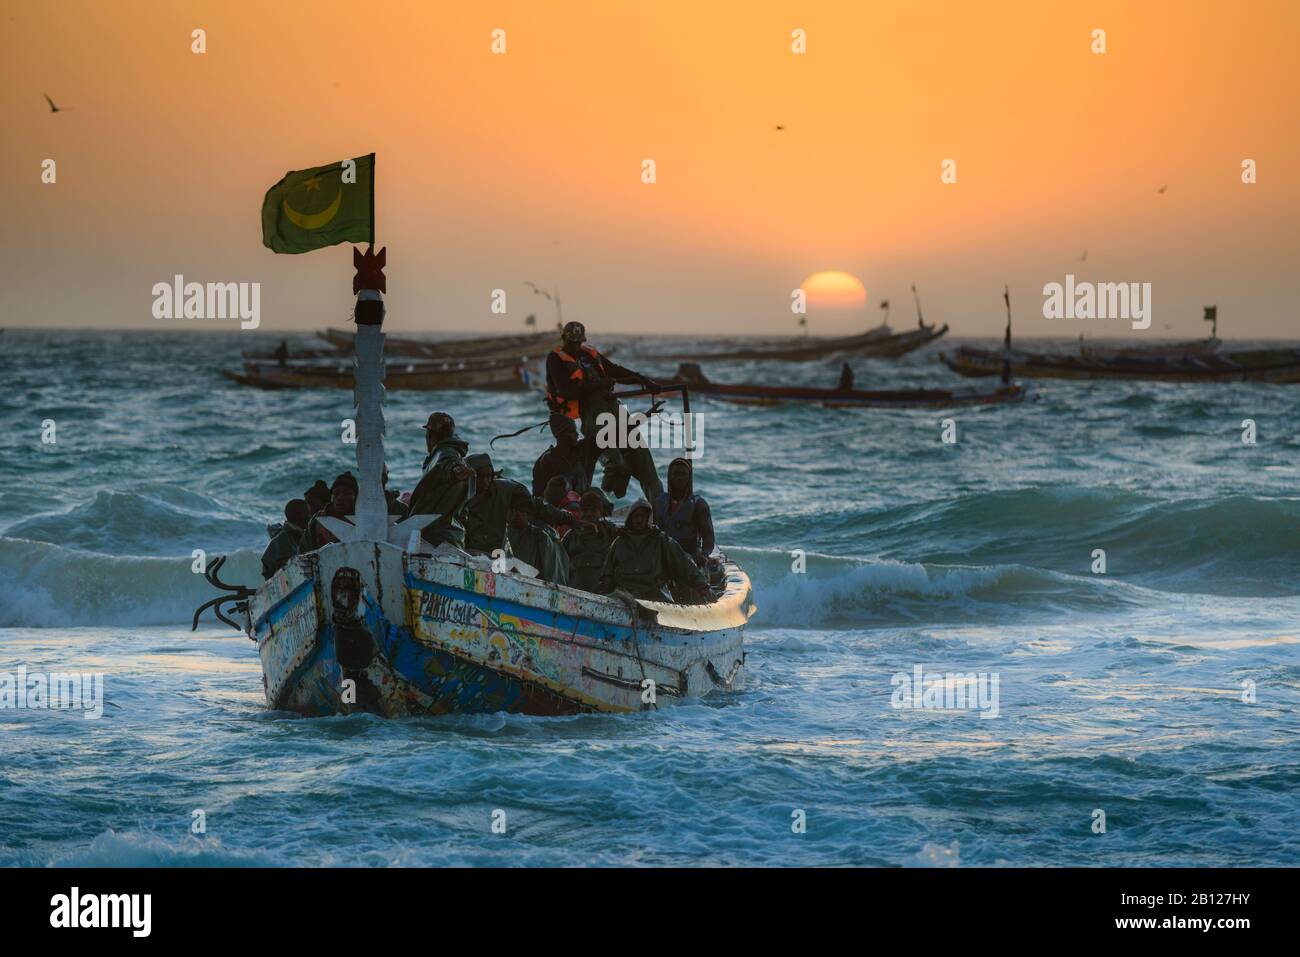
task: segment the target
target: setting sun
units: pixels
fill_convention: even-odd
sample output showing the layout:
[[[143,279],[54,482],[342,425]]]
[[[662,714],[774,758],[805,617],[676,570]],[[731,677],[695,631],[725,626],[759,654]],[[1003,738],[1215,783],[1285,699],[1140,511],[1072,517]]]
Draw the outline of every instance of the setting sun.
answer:
[[[809,309],[855,310],[865,306],[867,299],[867,292],[864,285],[858,278],[847,272],[828,270],[812,274],[801,283],[800,288],[806,293]]]

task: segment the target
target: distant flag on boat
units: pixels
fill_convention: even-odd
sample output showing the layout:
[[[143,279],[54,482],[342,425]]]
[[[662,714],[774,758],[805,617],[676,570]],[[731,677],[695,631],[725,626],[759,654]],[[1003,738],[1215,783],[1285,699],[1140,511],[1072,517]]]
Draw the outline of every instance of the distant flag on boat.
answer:
[[[1217,320],[1217,305],[1213,306],[1204,306],[1204,321],[1209,321],[1213,322]]]
[[[882,300],[879,307],[883,310],[889,310],[889,300]]]
[[[266,193],[262,208],[263,245],[277,253],[298,254],[341,243],[374,243],[374,195],[375,153],[301,171],[290,171]]]

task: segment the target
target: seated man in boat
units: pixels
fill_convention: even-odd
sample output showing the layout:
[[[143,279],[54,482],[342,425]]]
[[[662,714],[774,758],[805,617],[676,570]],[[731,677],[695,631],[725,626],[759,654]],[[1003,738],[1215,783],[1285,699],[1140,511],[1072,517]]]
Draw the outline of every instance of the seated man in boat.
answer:
[[[654,502],[654,519],[656,526],[670,537],[700,566],[705,566],[716,545],[710,508],[704,498],[695,493],[693,486],[693,467],[690,460],[678,457],[671,462],[668,471],[668,488]]]
[[[314,515],[329,504],[330,496],[329,486],[322,480],[318,480],[304,493],[303,497],[308,507],[310,514]]]
[[[538,569],[538,579],[560,585],[568,584],[569,564],[567,553],[560,545],[558,537],[552,529],[532,520],[533,498],[522,485],[511,483],[513,487],[508,518],[508,534],[511,554]]]
[[[504,478],[495,470],[490,456],[486,453],[476,453],[466,458],[466,463],[474,472],[474,494],[467,502],[464,510],[465,546],[468,551],[489,555],[495,550],[501,548],[505,539],[510,510],[518,490],[529,496],[528,490],[518,482]]]
[[[475,493],[465,505],[463,520],[465,531],[465,550],[488,555],[503,546],[507,529],[509,513],[517,491],[522,491],[530,500],[530,514],[532,518],[559,523],[571,522],[572,515],[552,507],[541,499],[533,497],[521,483],[503,477],[495,469],[488,453],[477,453],[465,459],[475,476]]]
[[[599,489],[589,489],[588,492],[593,492],[599,499],[601,506],[601,516],[607,519],[612,516],[614,509],[613,504],[604,492]],[[584,497],[588,493],[583,493]]]
[[[617,527],[605,519],[608,501],[598,489],[584,492],[581,499],[579,517],[583,520],[564,536],[562,544],[569,558],[569,586],[589,592],[599,593],[601,576],[606,556],[617,534]]]
[[[431,545],[447,543],[460,547],[465,545],[465,528],[463,521],[465,506],[473,490],[474,476],[473,469],[465,460],[469,445],[455,433],[455,420],[446,412],[433,412],[425,424],[427,455],[423,463],[423,475],[411,494],[408,509],[410,515],[438,515],[442,517],[422,530],[422,539]]]
[[[849,391],[853,388],[854,376],[852,369],[847,362],[843,362],[837,386],[837,391]]]
[[[568,322],[562,330],[562,345],[551,352],[547,359],[547,401],[550,408],[581,424],[583,440],[594,444],[601,429],[601,417],[608,413],[618,422],[621,403],[611,395],[617,382],[640,383],[644,388],[657,391],[659,387],[654,380],[612,362],[593,347],[586,345],[585,327],[580,322]],[[645,496],[654,499],[663,490],[650,451],[642,447],[610,447],[597,450],[606,465],[601,487],[620,498],[625,495],[629,477],[636,477]]]
[[[589,488],[596,460],[594,443],[580,441],[575,421],[562,413],[551,413],[549,426],[556,443],[541,454],[533,466],[533,495],[544,495],[547,483],[555,476],[564,476],[570,489],[580,494]]]
[[[338,540],[317,520],[322,516],[330,516],[348,520],[354,515],[356,498],[359,488],[356,478],[348,471],[337,476],[330,488],[330,500],[326,507],[312,517],[303,539],[303,551],[313,550]]]
[[[647,500],[639,499],[633,506],[607,553],[600,580],[600,591],[607,594],[622,591],[636,598],[679,603],[707,603],[713,601],[713,595],[703,573],[674,540],[650,524],[652,508]]]
[[[577,516],[580,510],[581,494],[572,490],[564,476],[556,475],[551,478],[545,488],[542,498],[547,505],[571,516]],[[562,541],[575,525],[573,520],[559,521],[558,516],[550,515],[547,520]]]
[[[262,572],[264,579],[269,579],[294,556],[299,554],[305,530],[311,518],[307,502],[302,499],[294,499],[287,503],[284,510],[285,519],[271,539],[261,558]]]

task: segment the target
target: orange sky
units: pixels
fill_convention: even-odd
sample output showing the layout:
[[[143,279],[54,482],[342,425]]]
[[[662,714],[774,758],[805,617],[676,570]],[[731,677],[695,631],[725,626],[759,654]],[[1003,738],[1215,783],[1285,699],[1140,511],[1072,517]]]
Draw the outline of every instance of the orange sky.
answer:
[[[918,283],[928,317],[948,321],[959,336],[1000,332],[1002,283],[1010,283],[1022,334],[1124,334],[1127,323],[1043,320],[1041,287],[1073,271],[1080,280],[1153,282],[1154,335],[1201,335],[1200,305],[1216,302],[1225,337],[1299,337],[1300,158],[1300,4],[1285,2],[439,3],[280,2],[4,2],[0,17],[4,138],[3,324],[201,328],[204,323],[152,319],[150,287],[181,272],[188,280],[262,282],[262,331],[308,330],[345,319],[350,307],[350,254],[345,247],[277,257],[260,245],[260,198],[286,171],[377,152],[379,241],[388,246],[391,329],[514,331],[529,310],[551,317],[522,281],[560,286],[567,318],[583,319],[591,331],[796,332],[789,294],[812,271],[842,268],[862,278],[873,301],[893,299],[896,326],[910,324],[909,283]],[[844,333],[867,323],[859,315],[812,316],[812,332]],[[493,288],[507,289],[509,315],[495,317],[488,308]],[[957,160],[957,185],[939,183],[942,159]],[[58,184],[40,183],[40,162],[57,159]],[[1242,159],[1258,161],[1259,183],[1240,183]],[[190,53],[193,28],[207,29],[208,53]],[[808,53],[791,54],[790,31],[807,30]],[[1092,29],[1107,30],[1108,53],[1090,53]],[[490,53],[492,29],[507,30],[507,54]],[[641,183],[641,161],[656,160],[658,183]],[[52,115],[41,92],[70,109]]]

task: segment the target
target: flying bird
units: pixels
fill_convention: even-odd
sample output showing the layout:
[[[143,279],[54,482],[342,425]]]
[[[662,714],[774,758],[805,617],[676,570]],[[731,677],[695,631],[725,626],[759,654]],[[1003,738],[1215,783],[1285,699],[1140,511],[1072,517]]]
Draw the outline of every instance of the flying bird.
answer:
[[[52,113],[62,112],[71,110],[73,108],[67,107],[61,107],[55,104],[48,94],[43,94],[49,106]]]
[[[535,283],[528,281],[524,281],[524,284],[528,286],[537,294],[545,296],[548,300],[552,300],[552,296],[547,292],[539,288]]]
[[[776,125],[775,128],[777,131],[781,131],[785,129],[785,125]]]
[[[1087,257],[1087,252],[1085,249],[1080,257],[1079,256],[1079,261],[1082,262],[1086,261]]]
[[[1167,184],[1162,186],[1156,191],[1160,194],[1164,194],[1168,188]]]

